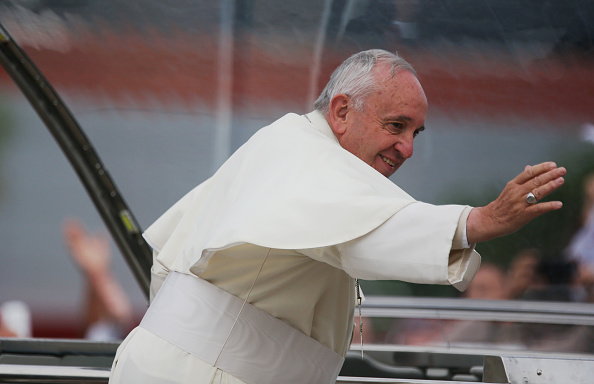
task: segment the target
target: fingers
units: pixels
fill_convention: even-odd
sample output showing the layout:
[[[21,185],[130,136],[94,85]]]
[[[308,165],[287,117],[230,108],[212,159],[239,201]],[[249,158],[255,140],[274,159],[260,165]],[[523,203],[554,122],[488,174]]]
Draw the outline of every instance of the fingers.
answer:
[[[541,174],[556,168],[556,164],[552,162],[543,163],[533,166],[527,165],[523,172],[522,172],[511,181],[513,181],[518,184],[523,184],[537,176]]]
[[[537,201],[541,200],[548,195],[563,185],[565,181],[563,177],[558,177],[554,179],[539,187],[535,188],[530,191],[536,196]]]
[[[563,207],[561,201],[554,201],[552,202],[545,202],[530,206],[530,207],[526,208],[526,212],[530,213],[530,220],[549,212],[557,210]]]
[[[525,170],[512,181],[522,187],[521,191],[526,194],[532,192],[535,196],[537,200],[540,200],[560,187],[564,182],[563,176],[565,175],[566,169],[562,167],[558,168],[556,164],[552,162],[547,162],[532,166],[526,166]]]
[[[532,166],[526,166],[524,171],[517,176],[513,181],[519,184],[524,184],[529,181],[538,178],[542,175],[546,173],[557,169],[557,165],[553,162],[547,162]]]

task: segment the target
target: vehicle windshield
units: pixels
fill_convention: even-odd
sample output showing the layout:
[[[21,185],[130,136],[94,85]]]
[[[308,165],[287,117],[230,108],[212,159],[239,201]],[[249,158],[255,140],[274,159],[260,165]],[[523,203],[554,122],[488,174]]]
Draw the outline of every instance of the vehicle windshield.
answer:
[[[0,0],[0,22],[54,87],[90,140],[143,230],[188,191],[209,177],[240,146],[259,129],[287,113],[308,113],[333,69],[349,55],[363,49],[380,48],[398,52],[415,67],[430,104],[424,131],[416,138],[414,156],[390,178],[416,199],[433,204],[483,205],[494,199],[507,183],[528,165],[551,160],[568,169],[566,185],[549,198],[563,201],[564,209],[541,218],[508,237],[476,245],[484,264],[468,291],[461,293],[450,287],[382,281],[362,281],[363,290],[368,299],[363,309],[365,343],[479,348],[495,344],[504,348],[592,354],[594,282],[594,50],[594,6],[587,0],[534,2],[502,1],[466,2],[376,0],[196,1]],[[75,172],[37,114],[6,72],[0,69],[0,238],[3,266],[0,270],[0,301],[4,318],[30,316],[30,336],[53,338],[89,338],[88,325],[97,318],[90,305],[91,279],[73,255],[73,242],[85,233],[98,242],[106,228]],[[148,301],[112,240],[107,245],[109,277],[118,283],[126,297],[114,311],[127,317],[126,330],[137,323],[146,309]],[[385,298],[395,301],[377,307]]]

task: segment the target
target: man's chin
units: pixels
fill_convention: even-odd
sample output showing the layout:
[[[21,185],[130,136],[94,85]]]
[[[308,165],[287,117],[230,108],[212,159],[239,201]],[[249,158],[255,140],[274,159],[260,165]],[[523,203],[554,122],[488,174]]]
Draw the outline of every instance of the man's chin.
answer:
[[[391,170],[388,175],[384,174],[385,176],[389,178],[390,177],[403,165],[403,161],[402,163],[396,164]]]
[[[394,174],[398,168],[396,167],[388,169],[387,170],[384,166],[383,168],[385,169],[379,169],[375,167],[374,167],[377,171],[387,178],[391,177]]]

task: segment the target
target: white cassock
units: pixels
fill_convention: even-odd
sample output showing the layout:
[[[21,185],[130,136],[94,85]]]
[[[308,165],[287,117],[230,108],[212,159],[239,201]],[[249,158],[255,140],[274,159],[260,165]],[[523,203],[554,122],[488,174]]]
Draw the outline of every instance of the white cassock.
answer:
[[[480,259],[473,246],[464,246],[466,220],[471,207],[455,205],[435,206],[416,201],[377,171],[341,147],[323,116],[317,111],[304,116],[289,114],[259,131],[245,144],[209,179],[192,190],[147,229],[144,236],[155,251],[151,289],[151,307],[140,326],[124,340],[115,359],[110,383],[228,383],[303,382],[338,374],[336,367],[311,378],[307,372],[325,369],[346,354],[352,333],[355,299],[354,278],[373,280],[399,280],[418,283],[450,284],[461,290],[466,288],[479,267]],[[264,315],[281,324],[266,325],[264,332],[273,328],[272,341],[258,336],[235,339],[223,332],[221,344],[249,356],[230,357],[232,367],[228,369],[219,353],[212,354],[210,335],[221,333],[210,326],[225,323],[225,315],[216,312],[228,298],[243,309],[245,304],[259,316]],[[275,332],[295,332],[296,339],[307,336],[295,344],[294,349],[305,348],[306,352],[288,358],[293,368],[273,360],[288,348],[282,342],[274,347]],[[180,276],[188,285],[179,285],[177,293],[169,292],[171,276]],[[198,281],[214,290],[192,296],[193,287]],[[314,360],[299,361],[299,356],[320,349]],[[229,328],[241,327],[235,318]],[[235,367],[243,359],[251,359],[243,366]],[[158,290],[168,274],[165,289]],[[252,356],[261,356],[260,362],[251,361]],[[273,368],[258,365],[270,361]],[[186,313],[178,314],[176,308],[183,308]],[[250,333],[248,324],[242,335]],[[161,329],[153,329],[161,321]]]

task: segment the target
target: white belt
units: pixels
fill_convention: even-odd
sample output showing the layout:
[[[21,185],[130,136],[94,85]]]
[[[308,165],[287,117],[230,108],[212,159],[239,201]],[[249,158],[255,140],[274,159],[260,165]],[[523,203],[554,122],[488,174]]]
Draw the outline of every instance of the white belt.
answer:
[[[172,272],[166,279],[141,322],[140,326],[187,352],[249,384],[282,383],[335,383],[344,359],[332,350],[278,319],[204,280],[188,275]]]

